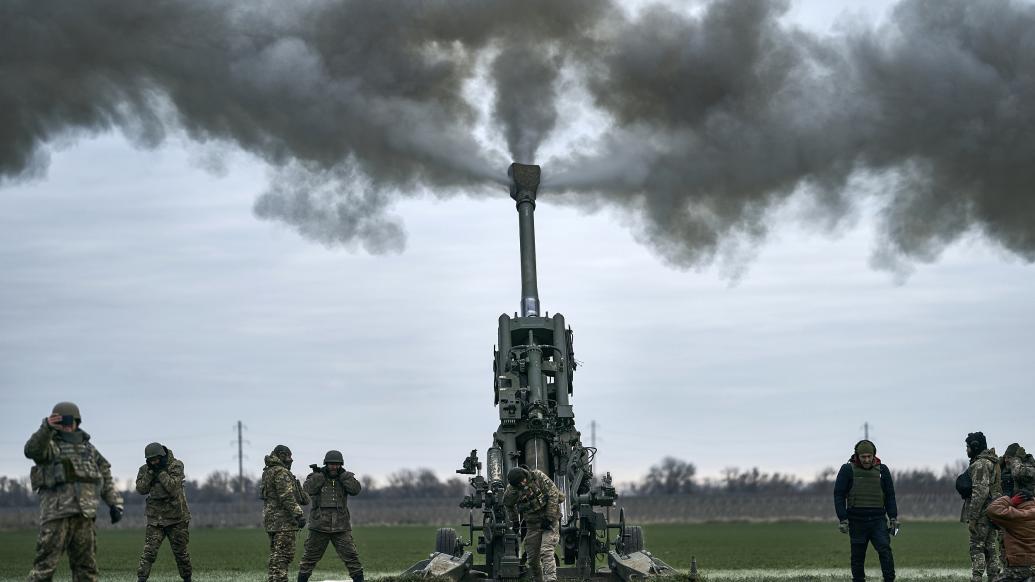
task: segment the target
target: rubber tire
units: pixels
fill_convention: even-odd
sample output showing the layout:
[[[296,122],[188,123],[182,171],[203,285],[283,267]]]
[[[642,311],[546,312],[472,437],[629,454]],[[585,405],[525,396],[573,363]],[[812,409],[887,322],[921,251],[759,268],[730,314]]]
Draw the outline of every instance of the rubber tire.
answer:
[[[645,549],[643,531],[641,526],[626,526],[626,537],[624,550],[626,554],[630,554],[634,552],[641,551]]]
[[[436,536],[435,551],[451,555],[455,555],[458,536],[456,531],[452,528],[438,528]]]

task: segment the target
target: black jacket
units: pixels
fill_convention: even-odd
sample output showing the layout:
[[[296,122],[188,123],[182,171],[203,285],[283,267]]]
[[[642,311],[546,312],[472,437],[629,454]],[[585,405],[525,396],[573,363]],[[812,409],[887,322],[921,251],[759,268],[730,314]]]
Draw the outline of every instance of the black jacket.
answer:
[[[847,504],[847,499],[853,483],[853,463],[856,463],[854,455],[850,461],[842,466],[836,478],[834,489],[834,503],[837,516],[840,521],[853,518],[869,518],[882,516],[886,514],[889,518],[897,518],[898,513],[894,487],[890,470],[884,464],[879,464],[881,476],[881,483],[884,496],[884,508],[856,508],[848,509]]]

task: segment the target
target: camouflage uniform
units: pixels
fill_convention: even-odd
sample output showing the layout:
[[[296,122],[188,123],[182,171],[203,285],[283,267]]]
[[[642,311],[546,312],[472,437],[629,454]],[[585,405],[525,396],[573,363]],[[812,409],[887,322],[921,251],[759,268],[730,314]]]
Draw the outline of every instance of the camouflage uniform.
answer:
[[[267,455],[261,481],[261,494],[264,501],[263,517],[264,525],[270,539],[270,555],[268,565],[268,582],[286,582],[288,578],[288,569],[294,558],[296,534],[300,526],[304,513],[301,506],[309,503],[309,498],[302,489],[298,481],[280,458],[275,455]]]
[[[40,530],[33,567],[29,575],[29,582],[51,580],[63,550],[67,548],[73,577],[78,582],[95,582],[97,578],[95,521],[99,496],[112,508],[121,512],[123,501],[112,480],[109,463],[89,441],[91,436],[80,429],[68,434],[52,428],[45,419],[40,428],[30,438],[24,448],[24,455],[35,462],[30,474],[32,486],[40,496]]]
[[[559,527],[561,492],[547,475],[539,470],[530,470],[526,485],[522,487],[508,485],[504,493],[503,503],[511,524],[523,519],[526,525],[526,534],[522,541],[528,564],[535,582],[553,582],[557,580],[557,572],[555,556],[555,547],[559,541]],[[550,529],[543,529],[542,523],[548,520],[551,524]]]
[[[974,457],[969,468],[972,485],[971,497],[965,501],[961,521],[967,523],[970,533],[970,554],[972,565],[972,581],[980,581],[987,570],[989,581],[1002,571],[999,534],[998,530],[991,522],[985,514],[988,504],[994,499],[1002,495],[1002,487],[997,454],[993,449],[986,449]]]
[[[312,505],[309,523],[309,533],[304,546],[304,553],[299,566],[300,577],[308,577],[325,553],[328,543],[332,544],[353,579],[362,579],[363,569],[352,535],[351,520],[347,503],[348,497],[358,495],[361,491],[361,485],[353,473],[342,469],[334,479],[325,470],[312,472],[306,479],[303,488],[311,497]]]
[[[146,515],[147,521],[144,547],[138,570],[138,580],[144,580],[148,578],[162,542],[167,536],[175,559],[179,575],[185,580],[191,580],[192,568],[188,550],[190,514],[183,489],[184,475],[184,464],[175,458],[171,450],[165,448],[166,456],[163,467],[159,468],[146,464],[140,467],[136,480],[136,489],[139,494],[148,496],[146,500]]]
[[[1012,476],[1012,480],[1015,486],[1014,489],[1024,488],[1025,487],[1030,488],[1035,481],[1035,458],[1030,453],[1022,457],[1011,457],[1008,463],[1009,469]],[[1015,491],[1005,492],[1011,494]]]

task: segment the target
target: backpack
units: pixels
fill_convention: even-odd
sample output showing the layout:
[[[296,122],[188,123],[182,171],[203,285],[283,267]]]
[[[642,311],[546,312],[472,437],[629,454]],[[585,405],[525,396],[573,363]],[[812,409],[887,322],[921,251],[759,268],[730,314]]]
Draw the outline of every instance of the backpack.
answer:
[[[969,469],[969,468],[958,476],[955,483],[955,487],[962,499],[969,500],[972,496],[973,484]]]

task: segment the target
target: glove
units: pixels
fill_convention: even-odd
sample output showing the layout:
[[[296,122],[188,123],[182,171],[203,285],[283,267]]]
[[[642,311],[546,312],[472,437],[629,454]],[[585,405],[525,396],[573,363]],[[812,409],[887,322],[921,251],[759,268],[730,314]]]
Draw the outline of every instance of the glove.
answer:
[[[306,518],[303,516],[299,516],[297,519],[297,524],[299,529],[301,529],[305,527],[306,523]]]
[[[545,531],[553,531],[553,520],[545,516],[540,523],[540,528]]]
[[[112,524],[116,524],[122,519],[124,512],[123,508],[119,506],[111,506],[109,509],[110,518]]]
[[[897,535],[900,528],[900,524],[896,517],[889,520],[889,533],[893,536]]]
[[[838,530],[839,528],[840,533],[844,534],[848,534],[849,532],[849,524],[848,520],[843,520],[839,522]]]

